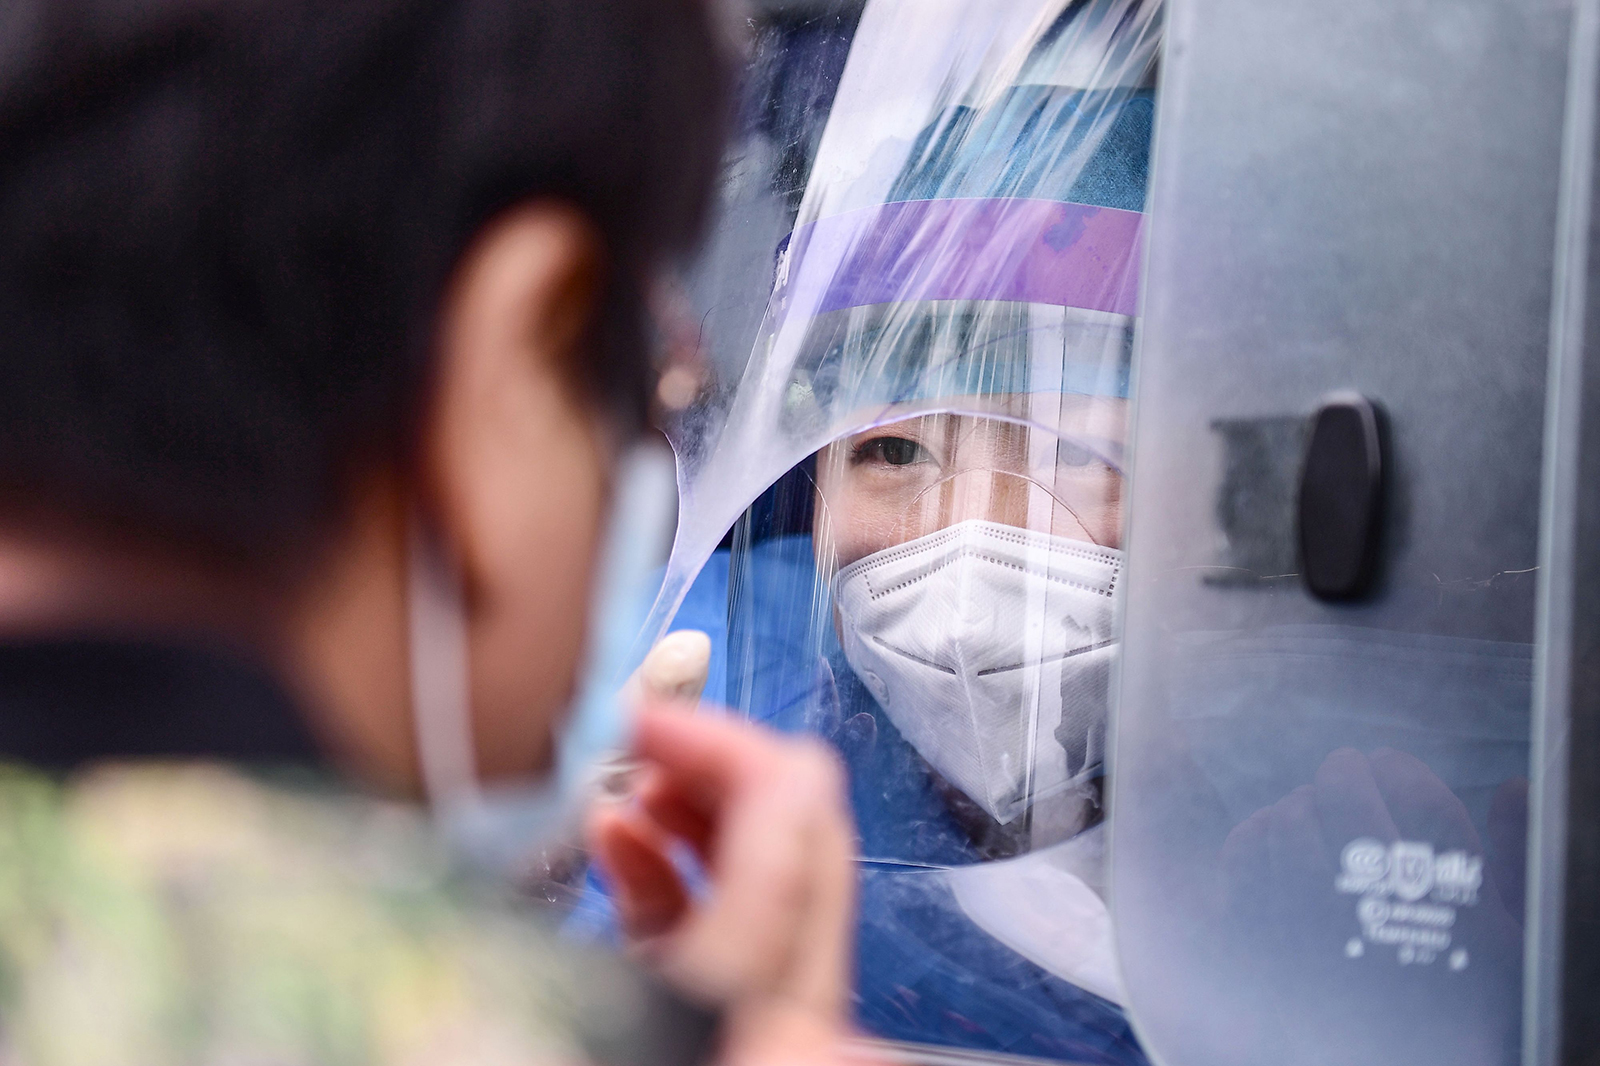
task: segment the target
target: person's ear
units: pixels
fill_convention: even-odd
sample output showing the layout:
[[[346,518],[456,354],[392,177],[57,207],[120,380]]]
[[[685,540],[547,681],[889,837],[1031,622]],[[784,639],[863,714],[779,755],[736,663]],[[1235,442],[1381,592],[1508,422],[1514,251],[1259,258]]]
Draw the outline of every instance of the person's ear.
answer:
[[[552,726],[573,691],[586,628],[589,595],[606,504],[612,456],[598,409],[582,383],[581,360],[599,357],[588,349],[603,281],[601,240],[585,218],[565,205],[543,202],[516,208],[485,227],[461,260],[443,310],[432,402],[424,430],[419,503],[461,577],[467,616],[471,691],[479,774],[486,777],[529,772],[547,764]]]

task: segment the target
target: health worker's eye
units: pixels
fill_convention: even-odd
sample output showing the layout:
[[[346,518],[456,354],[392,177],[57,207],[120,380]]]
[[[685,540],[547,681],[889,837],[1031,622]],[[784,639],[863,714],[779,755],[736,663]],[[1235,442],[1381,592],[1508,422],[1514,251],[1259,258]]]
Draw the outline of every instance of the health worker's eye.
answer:
[[[1102,460],[1092,452],[1085,448],[1076,444],[1063,440],[1058,443],[1056,457],[1058,466],[1071,467],[1086,467],[1092,465],[1104,465]]]
[[[905,466],[928,460],[928,455],[925,449],[915,441],[900,437],[887,436],[874,438],[861,443],[852,450],[852,459],[855,463],[876,462],[891,466]]]

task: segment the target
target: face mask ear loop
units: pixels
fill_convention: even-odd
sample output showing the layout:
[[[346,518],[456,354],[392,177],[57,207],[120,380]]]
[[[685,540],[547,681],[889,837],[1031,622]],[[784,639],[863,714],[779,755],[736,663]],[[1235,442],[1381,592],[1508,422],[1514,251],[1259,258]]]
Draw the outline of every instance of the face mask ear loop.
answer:
[[[472,806],[479,798],[472,730],[466,621],[460,576],[428,533],[422,519],[413,511],[408,524],[408,584],[409,660],[415,745],[425,793],[436,816],[443,816],[460,806]]]

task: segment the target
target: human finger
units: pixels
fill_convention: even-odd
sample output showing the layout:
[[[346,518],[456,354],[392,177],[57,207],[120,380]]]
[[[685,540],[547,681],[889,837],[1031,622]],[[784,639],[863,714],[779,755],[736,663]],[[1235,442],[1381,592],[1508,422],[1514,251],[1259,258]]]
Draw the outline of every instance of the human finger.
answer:
[[[816,895],[808,859],[815,833],[815,802],[808,797],[814,788],[800,779],[786,759],[769,766],[763,782],[727,793],[729,801],[719,812],[711,889],[678,933],[678,953],[684,981],[704,983],[700,991],[727,1000],[743,989],[776,990],[802,950],[801,930]]]
[[[1301,785],[1274,806],[1268,828],[1272,873],[1276,884],[1296,886],[1324,882],[1334,866],[1317,809],[1315,785]]]
[[[1226,903],[1235,915],[1262,914],[1270,897],[1269,833],[1273,808],[1268,807],[1257,811],[1231,830],[1224,842],[1221,854],[1222,886]]]
[[[1521,917],[1525,904],[1525,874],[1529,809],[1529,780],[1523,776],[1504,781],[1492,798],[1487,816],[1487,830],[1491,847],[1491,868],[1495,885],[1504,904],[1511,915]]]
[[[635,803],[663,829],[692,848],[702,863],[710,864],[714,858],[715,822],[705,810],[686,799],[669,774],[657,767],[647,767],[639,776],[634,794]]]
[[[770,737],[744,723],[722,723],[733,728],[713,730],[698,739],[726,750],[711,763],[720,768],[724,759],[750,758],[744,770],[725,770],[726,787],[713,813],[715,842],[710,864],[714,872],[711,889],[675,935],[684,981],[701,982],[701,993],[730,997],[740,989],[766,989],[825,1011],[841,1011],[853,884],[852,835],[843,799],[842,772],[818,744]],[[703,765],[707,752],[696,752],[694,765]]]
[[[1375,838],[1386,844],[1398,839],[1398,831],[1366,755],[1355,748],[1339,748],[1328,755],[1315,773],[1315,804],[1328,846],[1337,853],[1352,841],[1364,837]]]
[[[777,738],[736,719],[706,714],[684,715],[656,702],[642,707],[636,718],[633,740],[633,755],[642,762],[659,770],[678,790],[681,800],[705,814],[716,812],[729,794],[759,783],[763,777],[781,769],[785,758],[783,746]]]
[[[1373,752],[1370,758],[1375,780],[1386,800],[1400,834],[1408,839],[1429,842],[1438,850],[1462,848],[1475,852],[1481,850],[1481,843],[1465,805],[1421,760],[1410,754],[1386,747]]]
[[[712,645],[708,635],[698,630],[679,630],[666,635],[654,646],[636,672],[633,679],[637,696],[646,701],[693,704],[701,698],[708,676]]]
[[[658,833],[622,806],[607,804],[594,811],[590,817],[589,836],[591,850],[608,879],[624,932],[631,938],[652,937],[666,932],[681,921],[689,907],[689,897]]]
[[[820,750],[818,756],[825,765],[819,773],[823,787],[831,792],[836,800],[823,810],[814,827],[811,869],[814,901],[801,934],[803,944],[809,945],[793,977],[793,992],[800,1000],[842,1017],[846,1014],[851,966],[858,877],[854,860],[857,850],[856,834],[844,798],[844,775],[832,753]]]
[[[658,958],[665,974],[691,993],[729,1003],[771,996],[842,1021],[846,993],[854,885],[853,838],[838,762],[817,742],[784,738],[741,721],[648,708],[640,715],[634,753],[648,771],[639,805],[701,846],[712,875],[709,890],[701,895]]]

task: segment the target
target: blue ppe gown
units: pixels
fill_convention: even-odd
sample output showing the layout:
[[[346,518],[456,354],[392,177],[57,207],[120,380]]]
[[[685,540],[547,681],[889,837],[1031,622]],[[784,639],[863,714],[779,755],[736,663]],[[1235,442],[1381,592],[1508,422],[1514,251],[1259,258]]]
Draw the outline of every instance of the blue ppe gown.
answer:
[[[813,732],[831,743],[846,764],[863,856],[856,942],[856,1018],[863,1030],[882,1038],[1087,1063],[1144,1066],[1147,1061],[1119,1007],[1044,970],[996,940],[967,917],[938,867],[982,861],[982,855],[936,788],[927,765],[891,724],[845,661],[831,630],[831,609],[821,611],[810,536],[792,535],[765,540],[747,551],[733,579],[738,609],[730,612],[730,552],[715,553],[687,594],[672,628],[703,630],[713,641],[707,700],[745,706],[750,718],[785,732]],[[614,941],[617,926],[599,871],[590,870],[586,890],[567,926],[571,932]],[[740,660],[730,674],[730,657]]]

